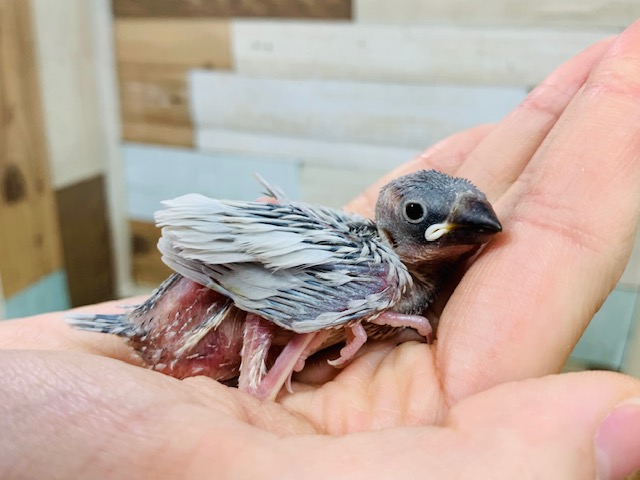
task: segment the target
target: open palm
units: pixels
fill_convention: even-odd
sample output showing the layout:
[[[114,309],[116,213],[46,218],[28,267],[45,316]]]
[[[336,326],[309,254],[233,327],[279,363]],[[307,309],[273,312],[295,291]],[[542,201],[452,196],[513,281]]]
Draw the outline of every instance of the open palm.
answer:
[[[0,431],[10,432],[0,437],[0,478],[8,472],[61,477],[139,478],[143,477],[246,478],[404,477],[429,473],[434,478],[466,476],[508,478],[523,472],[548,478],[591,478],[596,470],[615,479],[640,465],[613,459],[604,445],[606,462],[593,453],[593,438],[600,422],[617,403],[640,394],[640,383],[622,375],[593,373],[556,376],[589,321],[618,280],[633,244],[640,199],[640,25],[631,26],[621,37],[599,43],[560,67],[500,124],[480,127],[450,137],[389,176],[429,167],[471,180],[490,197],[505,231],[494,239],[467,270],[441,313],[437,341],[432,345],[410,342],[399,345],[372,342],[355,361],[337,373],[320,361],[308,366],[294,382],[294,393],[282,393],[277,402],[262,402],[205,378],[177,380],[132,365],[138,362],[119,339],[72,331],[54,314],[6,323],[0,327]],[[379,184],[356,198],[348,208],[370,216]],[[640,452],[640,438],[636,438],[630,449]],[[601,440],[609,433],[600,428]]]

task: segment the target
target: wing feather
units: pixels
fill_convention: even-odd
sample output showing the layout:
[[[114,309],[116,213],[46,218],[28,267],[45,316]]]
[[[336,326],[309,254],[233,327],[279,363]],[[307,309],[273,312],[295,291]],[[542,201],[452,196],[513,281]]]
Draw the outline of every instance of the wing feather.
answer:
[[[277,204],[215,200],[199,195],[191,194],[165,202],[166,209],[156,212],[156,222],[162,229],[162,237],[158,245],[166,264],[180,274],[230,297],[239,308],[256,313],[283,327],[302,333],[340,325],[359,318],[374,316],[396,303],[407,286],[411,284],[411,277],[391,248],[380,240],[373,223],[358,216],[334,210],[290,202]]]

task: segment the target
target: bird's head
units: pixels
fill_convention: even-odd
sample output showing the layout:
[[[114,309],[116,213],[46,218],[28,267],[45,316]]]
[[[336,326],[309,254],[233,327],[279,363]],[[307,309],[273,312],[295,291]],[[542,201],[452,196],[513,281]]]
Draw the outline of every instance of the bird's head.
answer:
[[[443,260],[458,258],[485,243],[495,234],[501,231],[502,226],[486,196],[467,180],[450,176],[433,170],[423,170],[395,179],[382,188],[376,207],[376,222],[381,235],[386,238],[403,261],[409,264],[433,263]]]

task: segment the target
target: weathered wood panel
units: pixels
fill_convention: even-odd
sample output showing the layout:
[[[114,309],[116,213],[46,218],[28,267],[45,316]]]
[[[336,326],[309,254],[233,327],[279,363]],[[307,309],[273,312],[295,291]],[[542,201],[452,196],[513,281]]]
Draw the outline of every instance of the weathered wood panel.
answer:
[[[54,195],[50,186],[40,92],[37,73],[29,3],[21,0],[5,0],[0,3],[0,245],[0,271],[3,281],[4,294],[7,298],[24,289],[46,275],[61,268],[60,241]]]
[[[524,99],[527,91],[521,87],[475,87],[436,85],[409,85],[381,83],[322,80],[294,80],[253,77],[223,72],[194,71],[190,77],[194,122],[199,128],[213,127],[302,137],[314,139],[406,147],[423,148],[450,134],[482,123],[498,121]]]
[[[56,193],[64,258],[72,307],[95,303],[115,298],[115,290],[113,268],[113,259],[107,211],[104,181],[102,175],[59,190]]]
[[[426,26],[401,26],[331,23],[256,21],[234,20],[232,29],[234,62],[239,73],[288,77],[341,79],[409,83],[416,82],[503,85],[535,85],[560,64],[586,47],[608,35],[601,31],[578,31],[531,29],[492,29]]]
[[[135,282],[140,284],[149,285],[158,285],[172,273],[170,269],[162,262],[160,253],[157,249],[157,243],[160,236],[160,231],[153,222],[135,221],[130,221],[130,225],[133,260],[132,261],[132,275]]]
[[[222,20],[188,19],[120,19],[115,22],[115,41],[117,62],[141,63],[205,68],[228,69],[232,64],[231,56],[229,22]]]
[[[191,126],[191,118],[189,108],[189,95],[187,89],[186,67],[170,65],[158,65],[119,63],[118,68],[118,74],[120,89],[121,114],[124,122],[129,123],[157,123],[169,125]]]
[[[38,60],[49,160],[54,188],[60,188],[103,173],[105,166],[104,141],[102,137],[102,117],[99,110],[95,58],[93,44],[93,32],[87,19],[91,14],[91,3],[81,0],[32,0],[35,31],[37,40]]]
[[[129,142],[156,144],[174,146],[192,147],[194,143],[193,138],[193,129],[189,126],[185,126],[156,123],[132,123],[122,122],[122,139]]]
[[[181,0],[113,0],[113,11],[116,16],[127,17],[228,17],[236,16],[247,17],[313,18],[328,19],[351,19],[351,0],[254,0],[250,1],[208,0],[197,1]]]
[[[339,142],[331,142],[298,137],[267,134],[249,133],[241,131],[211,128],[203,128],[196,131],[195,144],[197,148],[205,152],[209,151],[226,152],[257,157],[267,155],[294,161],[303,164],[331,167],[340,167],[364,170],[374,169],[388,171],[417,156],[424,149],[418,148],[403,148],[366,144]]]
[[[354,17],[358,22],[411,24],[415,23],[496,26],[521,26],[599,28],[624,28],[640,16],[640,3],[635,0],[582,0],[576,1],[540,0],[533,2],[525,2],[521,0],[494,0],[480,2],[476,0],[354,0]]]

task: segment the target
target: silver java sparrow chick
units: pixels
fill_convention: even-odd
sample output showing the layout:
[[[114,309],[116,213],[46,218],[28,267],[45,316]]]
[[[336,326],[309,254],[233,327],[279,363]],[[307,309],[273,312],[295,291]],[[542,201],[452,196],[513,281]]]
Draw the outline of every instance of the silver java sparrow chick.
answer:
[[[180,275],[171,276],[147,302],[131,312],[118,316],[76,316],[69,322],[83,329],[124,335],[148,363],[156,369],[179,377],[201,374],[224,381],[239,373],[238,387],[260,398],[274,398],[293,372],[300,370],[309,354],[347,339],[338,359],[329,362],[337,367],[346,364],[366,341],[368,334],[380,338],[410,327],[426,338],[432,334],[429,322],[423,315],[450,271],[502,228],[486,196],[468,181],[433,171],[421,171],[398,178],[382,188],[376,207],[376,221],[329,208],[294,202],[267,186],[273,201],[268,203],[216,200],[192,193],[163,203],[167,208],[156,213],[156,222],[163,229],[159,246],[164,262]]]

